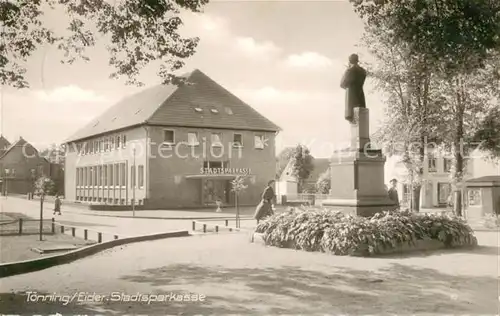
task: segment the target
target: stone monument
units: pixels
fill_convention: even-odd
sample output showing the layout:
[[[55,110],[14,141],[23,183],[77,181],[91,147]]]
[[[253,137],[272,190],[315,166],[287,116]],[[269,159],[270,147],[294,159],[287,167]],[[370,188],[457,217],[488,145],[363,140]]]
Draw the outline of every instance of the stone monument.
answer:
[[[370,216],[382,211],[395,209],[396,205],[389,198],[384,181],[384,167],[386,159],[381,150],[370,148],[369,111],[366,107],[363,87],[367,71],[358,65],[358,56],[354,54],[349,57],[350,65],[342,78],[341,87],[346,90],[345,117],[349,123],[351,136],[350,147],[344,150],[335,152],[330,163],[331,190],[328,199],[323,201],[323,206],[333,209],[337,209],[350,214],[362,216]]]

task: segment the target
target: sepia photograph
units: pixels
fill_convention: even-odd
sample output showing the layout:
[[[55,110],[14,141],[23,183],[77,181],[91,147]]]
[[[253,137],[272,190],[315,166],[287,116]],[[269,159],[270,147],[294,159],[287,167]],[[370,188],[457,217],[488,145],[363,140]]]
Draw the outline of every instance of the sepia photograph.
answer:
[[[500,310],[500,0],[0,0],[0,315],[498,315]]]

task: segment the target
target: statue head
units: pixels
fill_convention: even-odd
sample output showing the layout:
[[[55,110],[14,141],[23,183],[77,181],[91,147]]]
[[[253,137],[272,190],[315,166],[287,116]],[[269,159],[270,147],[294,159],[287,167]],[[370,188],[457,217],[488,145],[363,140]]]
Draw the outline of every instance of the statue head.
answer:
[[[358,64],[359,60],[359,58],[357,54],[351,54],[349,57],[349,63],[353,65],[354,65]]]

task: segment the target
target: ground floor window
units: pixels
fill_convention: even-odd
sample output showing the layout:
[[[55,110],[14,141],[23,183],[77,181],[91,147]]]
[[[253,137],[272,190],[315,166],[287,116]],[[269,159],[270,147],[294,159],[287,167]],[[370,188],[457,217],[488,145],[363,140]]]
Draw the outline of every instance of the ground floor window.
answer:
[[[480,189],[469,189],[468,192],[467,196],[468,198],[468,205],[473,206],[477,206],[481,205],[481,193]]]

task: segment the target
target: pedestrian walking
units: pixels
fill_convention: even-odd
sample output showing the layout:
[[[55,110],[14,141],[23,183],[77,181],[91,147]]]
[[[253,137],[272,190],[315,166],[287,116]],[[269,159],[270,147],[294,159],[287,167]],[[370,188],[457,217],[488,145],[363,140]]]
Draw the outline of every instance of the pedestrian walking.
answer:
[[[61,207],[62,203],[60,198],[59,195],[56,195],[55,199],[54,212],[53,214],[56,215],[56,212],[58,215],[62,215],[61,212]]]
[[[256,219],[258,224],[260,220],[272,215],[273,215],[274,211],[273,212],[274,207],[273,203],[274,203],[276,196],[273,187],[275,180],[269,180],[267,186],[264,190],[261,201],[257,207],[254,214],[254,218]]]

